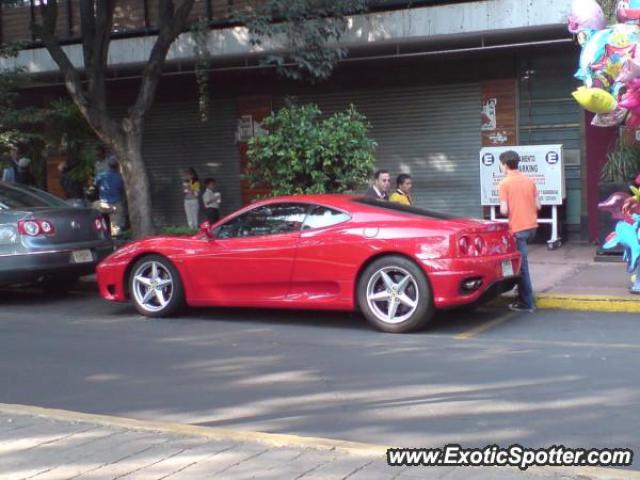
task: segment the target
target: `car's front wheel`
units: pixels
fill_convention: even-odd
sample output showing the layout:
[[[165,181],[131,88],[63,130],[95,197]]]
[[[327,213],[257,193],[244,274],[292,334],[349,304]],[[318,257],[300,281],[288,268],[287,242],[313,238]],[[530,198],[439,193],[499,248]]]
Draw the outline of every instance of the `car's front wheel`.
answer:
[[[132,301],[136,309],[145,316],[160,317],[172,315],[184,305],[184,289],[179,273],[170,261],[164,257],[157,255],[149,255],[138,260],[132,269],[129,281],[129,290]]]
[[[404,333],[417,330],[425,326],[433,316],[434,310],[431,288],[425,275],[417,265],[407,258],[395,255],[391,255],[379,258],[366,267],[359,279],[357,289],[358,303],[361,310],[369,322],[382,331],[393,333]]]

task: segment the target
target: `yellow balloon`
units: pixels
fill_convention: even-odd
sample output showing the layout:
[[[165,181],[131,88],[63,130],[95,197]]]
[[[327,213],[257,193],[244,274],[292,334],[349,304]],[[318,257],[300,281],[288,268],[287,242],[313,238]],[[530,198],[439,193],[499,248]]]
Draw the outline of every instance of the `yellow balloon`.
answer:
[[[609,113],[616,109],[617,105],[617,101],[611,94],[604,90],[599,88],[592,88],[580,87],[576,90],[572,94],[575,99],[584,109],[597,114]]]

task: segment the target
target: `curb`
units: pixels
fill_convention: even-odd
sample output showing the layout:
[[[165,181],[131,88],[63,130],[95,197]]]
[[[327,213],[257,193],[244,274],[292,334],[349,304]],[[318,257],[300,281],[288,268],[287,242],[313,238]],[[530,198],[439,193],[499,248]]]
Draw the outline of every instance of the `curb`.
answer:
[[[588,295],[553,293],[536,293],[536,308],[543,310],[586,311],[590,312],[613,313],[640,313],[640,296],[631,295],[627,296],[603,295]],[[502,296],[488,303],[487,306],[500,307],[506,307],[515,300],[515,296]]]
[[[87,423],[108,427],[116,427],[134,430],[140,430],[206,438],[211,440],[256,443],[277,447],[312,448],[318,450],[341,452],[357,456],[374,457],[386,463],[387,446],[315,437],[307,437],[285,434],[275,434],[197,426],[172,422],[160,422],[140,420],[114,416],[91,414],[60,409],[55,409],[33,406],[0,403],[0,413],[6,414],[36,416],[54,420]],[[528,472],[536,476],[561,475],[569,475],[601,480],[640,480],[640,471],[617,468],[575,466],[577,467],[529,467]],[[510,467],[515,474],[522,472],[516,467]]]
[[[232,441],[263,444],[278,447],[288,447],[311,448],[319,450],[344,452],[353,455],[371,457],[386,458],[387,446],[315,437],[309,437],[286,434],[280,434],[235,430],[175,423],[140,420],[114,416],[94,414],[32,406],[0,403],[0,413],[8,414],[37,416],[55,420],[89,423],[107,427],[117,427],[134,430],[139,430],[200,437],[222,441]]]
[[[536,306],[540,309],[549,309],[614,313],[640,313],[640,298],[635,298],[628,296],[580,295],[560,294],[542,294],[536,295]]]

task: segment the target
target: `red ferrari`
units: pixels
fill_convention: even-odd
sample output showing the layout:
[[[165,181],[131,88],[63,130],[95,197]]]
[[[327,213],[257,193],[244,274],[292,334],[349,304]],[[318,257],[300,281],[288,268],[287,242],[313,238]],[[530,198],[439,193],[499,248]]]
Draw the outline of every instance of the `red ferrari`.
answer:
[[[520,267],[520,257],[506,224],[452,217],[398,204],[345,195],[305,195],[274,198],[244,208],[209,227],[205,224],[200,233],[192,237],[152,237],[129,244],[104,260],[96,269],[100,292],[105,299],[122,302],[131,300],[141,315],[168,317],[184,305],[197,306],[252,307],[361,311],[376,328],[388,332],[409,332],[425,326],[437,310],[473,304],[514,287]]]

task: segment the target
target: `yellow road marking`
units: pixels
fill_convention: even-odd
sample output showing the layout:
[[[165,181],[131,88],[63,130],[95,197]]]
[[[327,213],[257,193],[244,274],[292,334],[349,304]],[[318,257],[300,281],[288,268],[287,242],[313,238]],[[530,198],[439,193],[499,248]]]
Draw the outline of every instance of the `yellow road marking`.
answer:
[[[454,336],[455,339],[460,340],[465,340],[473,337],[507,321],[511,319],[516,316],[516,312],[508,312],[502,316],[478,326],[467,331],[458,334]]]
[[[494,344],[498,342],[505,344],[519,344],[526,345],[545,346],[569,348],[596,348],[600,349],[604,348],[619,349],[640,350],[640,345],[636,344],[614,343],[606,343],[584,342],[554,340],[536,340],[502,337],[497,339],[493,337],[490,341]]]

